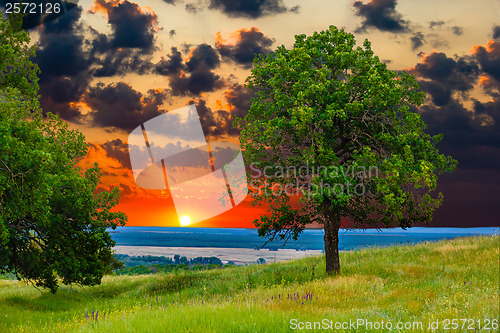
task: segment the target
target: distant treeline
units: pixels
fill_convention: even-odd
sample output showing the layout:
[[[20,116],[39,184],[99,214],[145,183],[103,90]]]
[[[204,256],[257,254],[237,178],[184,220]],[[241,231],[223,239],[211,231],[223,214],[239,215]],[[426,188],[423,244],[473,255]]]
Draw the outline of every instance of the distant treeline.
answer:
[[[185,256],[175,255],[172,258],[163,256],[153,256],[149,255],[141,256],[131,256],[124,254],[115,254],[116,260],[124,266],[114,271],[115,274],[120,275],[151,274],[162,272],[169,272],[185,270],[201,270],[217,268],[222,268],[235,265],[234,261],[229,261],[223,264],[222,260],[217,257],[198,257],[189,259]],[[11,280],[16,280],[15,274],[9,273],[0,274],[0,279]],[[256,262],[258,264],[262,264],[266,262],[263,258],[259,258]]]
[[[123,263],[123,267],[114,272],[118,275],[149,274],[154,274],[158,272],[168,272],[180,270],[198,270],[216,268],[221,268],[225,266],[231,266],[235,263],[231,261],[225,264],[218,257],[198,257],[189,259],[185,256],[175,255],[172,258],[163,256],[153,256],[149,255],[143,256],[131,256],[124,254],[115,254],[116,259]]]
[[[141,256],[131,256],[124,254],[115,254],[115,257],[119,260],[123,262],[125,267],[130,267],[140,265],[150,265],[154,264],[167,265],[177,265],[181,264],[188,265],[211,265],[209,264],[223,265],[223,262],[218,258],[213,256],[211,257],[198,257],[189,259],[185,256],[175,255],[172,258],[163,256],[153,256],[149,255]],[[226,264],[234,265],[234,262],[230,261]]]

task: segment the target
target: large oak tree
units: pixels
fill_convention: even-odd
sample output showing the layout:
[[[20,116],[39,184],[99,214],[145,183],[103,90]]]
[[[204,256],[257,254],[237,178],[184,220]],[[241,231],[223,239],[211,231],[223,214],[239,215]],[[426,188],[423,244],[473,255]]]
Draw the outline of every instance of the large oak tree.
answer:
[[[426,97],[411,74],[389,70],[374,54],[368,41],[357,47],[354,36],[332,26],[327,31],[315,32],[312,36],[298,35],[292,48],[279,47],[271,54],[257,58],[247,82],[248,87],[257,93],[246,118],[240,122],[242,130],[240,139],[247,164],[251,164],[250,185],[254,204],[269,204],[269,211],[254,222],[261,236],[281,240],[296,239],[308,224],[316,222],[324,226],[326,271],[330,273],[339,271],[338,234],[343,222],[347,220],[354,226],[396,226],[407,228],[416,223],[430,222],[434,211],[441,205],[442,193],[434,195],[438,175],[455,169],[456,161],[440,153],[436,147],[442,136],[430,136],[424,132],[425,124],[415,110]]]
[[[97,165],[85,171],[77,166],[78,160],[86,155],[87,147],[84,136],[80,132],[68,129],[67,124],[49,112],[44,116],[38,102],[38,67],[30,60],[34,54],[34,46],[29,46],[29,34],[15,27],[0,14],[0,273],[14,272],[18,278],[29,280],[37,286],[49,288],[54,293],[57,289],[59,280],[65,284],[77,283],[84,285],[99,284],[104,274],[110,270],[114,262],[113,247],[114,243],[106,229],[124,225],[126,217],[123,213],[110,211],[119,202],[119,188],[95,193],[101,176]],[[19,19],[11,18],[12,24],[21,24]]]

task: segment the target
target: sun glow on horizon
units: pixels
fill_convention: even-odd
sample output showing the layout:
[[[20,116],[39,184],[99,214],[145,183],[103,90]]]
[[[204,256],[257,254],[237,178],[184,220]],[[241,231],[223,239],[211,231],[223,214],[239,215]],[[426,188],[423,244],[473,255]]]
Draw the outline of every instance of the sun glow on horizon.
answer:
[[[188,226],[191,222],[191,220],[189,216],[183,216],[180,218],[180,222],[181,226]]]

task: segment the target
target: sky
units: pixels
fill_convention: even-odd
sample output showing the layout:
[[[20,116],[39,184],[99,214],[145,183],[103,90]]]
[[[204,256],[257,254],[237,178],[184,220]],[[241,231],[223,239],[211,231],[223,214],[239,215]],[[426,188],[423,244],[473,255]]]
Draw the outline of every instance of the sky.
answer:
[[[291,48],[296,34],[311,34],[334,25],[354,34],[359,45],[368,37],[376,54],[393,70],[405,70],[413,73],[427,94],[426,102],[417,110],[428,125],[427,130],[430,134],[444,133],[444,138],[438,148],[459,161],[457,172],[440,176],[438,188],[444,195],[445,201],[435,215],[432,226],[499,226],[497,205],[500,180],[500,1],[494,0],[471,1],[465,0],[420,1],[402,0],[343,1],[317,0],[158,0],[142,1],[120,0],[78,1],[78,6],[58,18],[30,30],[33,43],[37,46],[36,61],[40,68],[40,93],[43,110],[57,114],[74,128],[83,132],[89,143],[88,155],[80,164],[85,168],[97,161],[103,172],[100,188],[118,186],[123,194],[118,208],[129,216],[128,226],[179,226],[179,221],[169,189],[144,189],[136,186],[131,167],[127,142],[130,132],[148,120],[191,103],[196,105],[207,138],[238,143],[238,131],[231,127],[232,121],[247,114],[252,94],[244,85],[256,55],[270,53],[280,45]],[[233,209],[195,225],[202,227],[253,227],[252,221],[265,212],[265,207],[252,207],[248,198]]]

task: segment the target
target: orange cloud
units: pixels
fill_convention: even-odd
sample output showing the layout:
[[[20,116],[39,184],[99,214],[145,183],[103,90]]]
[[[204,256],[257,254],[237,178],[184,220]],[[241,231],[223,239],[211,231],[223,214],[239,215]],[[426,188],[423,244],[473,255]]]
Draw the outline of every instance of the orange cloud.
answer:
[[[229,39],[223,39],[221,31],[219,31],[215,34],[214,38],[216,42],[216,46],[219,48],[223,46],[224,45],[231,45],[233,46],[243,40],[246,33],[252,33],[257,34],[262,36],[264,35],[261,30],[255,27],[252,27],[248,29],[242,28],[238,30],[234,31],[229,34]],[[228,42],[229,40],[229,43],[225,43]]]
[[[216,33],[214,37],[217,48],[222,57],[230,59],[246,68],[252,68],[254,58],[259,55],[266,55],[272,52],[271,47],[275,40],[267,36],[256,27],[252,27],[249,29],[242,28],[229,34],[229,39],[223,38],[220,31]]]
[[[94,163],[98,163],[98,166],[101,171],[102,175],[98,189],[108,189],[114,187],[119,187],[122,195],[122,200],[168,199],[170,196],[169,190],[144,190],[136,185],[133,174],[130,168],[124,165],[118,158],[110,156],[108,151],[104,147],[109,148],[110,142],[102,144],[97,144],[93,143],[89,144],[87,155],[79,161],[78,166],[84,170],[93,167]],[[127,150],[124,154],[128,154]]]
[[[87,12],[94,13],[100,13],[106,16],[109,14],[109,10],[113,7],[115,7],[119,5],[119,4],[123,2],[122,0],[94,0],[94,1],[90,8]]]
[[[114,7],[118,7],[119,5],[127,2],[133,4],[137,10],[137,14],[141,14],[149,16],[151,19],[151,24],[155,26],[158,22],[157,15],[151,7],[147,6],[141,7],[136,3],[130,2],[127,0],[94,0],[94,1],[90,8],[87,12],[92,13],[99,13],[106,17],[108,17],[111,11]],[[155,27],[156,32],[163,29],[162,28]]]
[[[489,40],[486,45],[486,48],[482,45],[475,45],[470,51],[471,54],[477,55],[482,53],[486,51],[487,53],[500,52],[500,42],[497,42],[493,40]]]
[[[433,48],[430,54],[423,52],[419,53],[420,59],[421,57],[421,62],[419,63],[428,63],[433,55],[437,53],[439,53],[434,49]],[[416,66],[408,68],[407,68],[404,70],[415,74],[416,70]]]
[[[487,90],[496,89],[500,90],[500,42],[492,40],[487,42],[486,46],[480,45],[475,45],[469,52],[474,55],[478,61],[484,73],[480,78],[479,83],[480,86]]]

